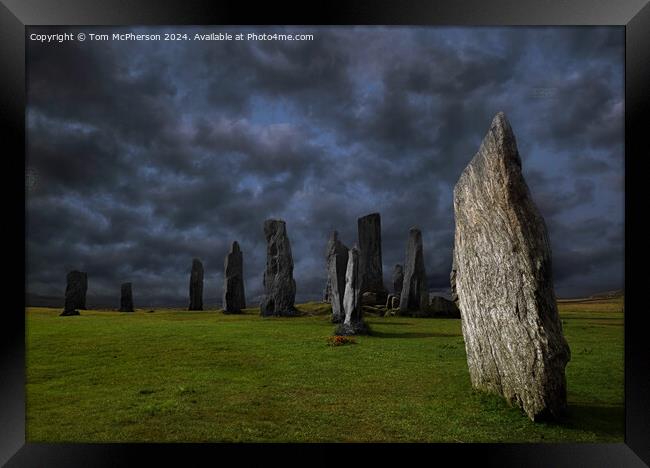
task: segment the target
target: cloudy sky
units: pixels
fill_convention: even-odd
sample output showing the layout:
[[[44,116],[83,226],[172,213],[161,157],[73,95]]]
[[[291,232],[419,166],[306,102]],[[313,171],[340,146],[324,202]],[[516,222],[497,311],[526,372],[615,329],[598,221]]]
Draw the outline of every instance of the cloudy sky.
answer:
[[[313,41],[77,41],[46,43],[28,41],[27,290],[32,294],[63,296],[66,272],[76,268],[89,273],[89,301],[112,298],[118,307],[120,282],[132,281],[136,306],[187,303],[191,258],[203,259],[205,270],[204,296],[209,307],[221,301],[224,257],[232,240],[238,240],[243,251],[246,293],[251,307],[260,299],[265,258],[264,219],[284,218],[292,245],[298,300],[320,299],[325,281],[324,255],[328,233],[335,228],[349,248],[356,242],[357,217],[376,211],[381,213],[385,283],[390,286],[393,265],[404,260],[408,229],[416,224],[422,231],[430,290],[447,291],[454,232],[452,189],[465,165],[472,159],[496,112],[504,111],[516,135],[526,180],[548,226],[553,252],[555,289],[559,296],[578,296],[623,287],[624,112],[624,31],[622,27],[478,28],[369,27],[357,28],[290,27],[272,31],[313,34]],[[29,28],[29,32],[111,33],[116,32],[270,32],[270,28]]]

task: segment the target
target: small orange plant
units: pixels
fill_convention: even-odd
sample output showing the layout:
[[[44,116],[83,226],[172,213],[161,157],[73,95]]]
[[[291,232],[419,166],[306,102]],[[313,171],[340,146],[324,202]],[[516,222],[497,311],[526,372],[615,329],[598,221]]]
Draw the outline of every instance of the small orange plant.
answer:
[[[327,338],[328,344],[330,346],[341,346],[347,344],[355,344],[356,342],[354,338],[353,337],[336,335],[337,336],[331,336]]]

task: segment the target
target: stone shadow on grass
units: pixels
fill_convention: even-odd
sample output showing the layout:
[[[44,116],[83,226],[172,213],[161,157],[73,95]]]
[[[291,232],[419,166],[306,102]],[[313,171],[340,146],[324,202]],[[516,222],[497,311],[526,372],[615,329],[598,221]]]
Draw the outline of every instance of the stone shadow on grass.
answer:
[[[405,322],[396,322],[383,321],[379,322],[375,322],[382,325],[398,325],[403,326],[412,325],[411,323]]]
[[[376,337],[385,338],[422,338],[445,337],[461,337],[461,334],[451,333],[420,332],[408,332],[400,333],[384,332],[374,331],[374,329],[371,335]]]
[[[591,431],[601,437],[612,438],[619,437],[623,442],[625,427],[625,413],[623,405],[615,406],[603,406],[579,404],[569,404],[566,412],[559,420],[546,422],[542,423],[549,426],[561,427]]]

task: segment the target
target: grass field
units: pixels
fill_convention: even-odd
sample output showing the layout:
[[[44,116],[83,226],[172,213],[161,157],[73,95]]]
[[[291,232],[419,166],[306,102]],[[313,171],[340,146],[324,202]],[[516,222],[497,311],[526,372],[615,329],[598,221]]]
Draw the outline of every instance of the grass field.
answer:
[[[564,421],[551,424],[532,423],[519,409],[510,407],[498,397],[471,391],[460,320],[367,317],[375,335],[356,338],[356,344],[327,346],[333,327],[322,303],[299,306],[309,315],[296,318],[261,318],[255,308],[240,316],[228,316],[216,311],[194,312],[168,310],[125,312],[81,311],[82,316],[58,317],[60,309],[30,308],[26,310],[27,438],[28,442],[223,441],[462,442],[622,442],[624,429],[623,320],[622,299],[559,303],[565,334],[573,355],[567,367],[569,411]]]

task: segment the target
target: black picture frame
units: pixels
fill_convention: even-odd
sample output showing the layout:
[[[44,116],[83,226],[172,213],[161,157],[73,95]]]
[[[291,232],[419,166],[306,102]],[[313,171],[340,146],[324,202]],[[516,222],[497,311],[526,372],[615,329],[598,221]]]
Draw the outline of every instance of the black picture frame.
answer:
[[[2,58],[0,97],[2,144],[7,150],[2,159],[12,205],[5,226],[5,252],[20,254],[19,245],[26,246],[19,238],[13,242],[8,235],[25,236],[25,206],[15,194],[19,193],[21,174],[25,169],[18,156],[25,149],[25,27],[32,25],[83,25],[230,24],[435,25],[477,26],[548,25],[619,25],[626,28],[625,82],[625,302],[625,442],[618,444],[394,444],[387,445],[257,444],[252,451],[249,445],[200,444],[41,444],[25,442],[25,342],[24,297],[9,292],[20,291],[20,262],[11,263],[4,296],[15,299],[2,313],[0,375],[0,462],[9,466],[119,466],[135,464],[136,460],[197,463],[200,458],[213,464],[235,455],[240,462],[261,454],[268,460],[297,461],[309,459],[310,464],[337,463],[361,450],[375,457],[395,456],[402,460],[414,459],[414,449],[428,460],[451,459],[455,465],[471,461],[490,466],[647,466],[650,462],[650,365],[643,304],[643,289],[648,279],[645,233],[638,216],[647,197],[632,195],[635,188],[634,179],[643,177],[647,148],[645,137],[650,119],[650,5],[647,0],[614,1],[598,0],[545,1],[539,0],[374,1],[368,0],[312,2],[280,8],[274,1],[253,7],[245,2],[175,1],[151,0],[126,3],[116,0],[0,0],[0,51]]]

